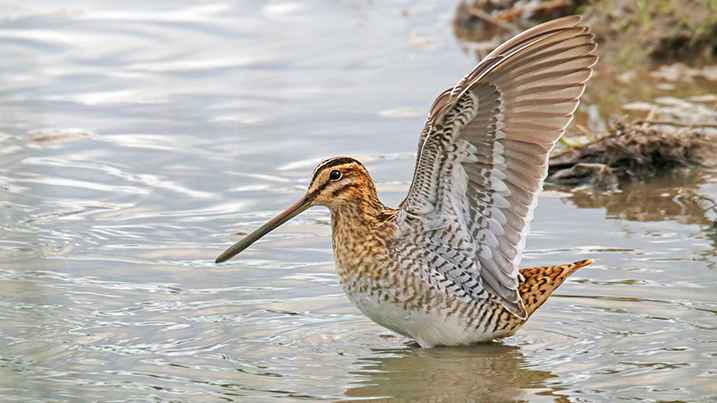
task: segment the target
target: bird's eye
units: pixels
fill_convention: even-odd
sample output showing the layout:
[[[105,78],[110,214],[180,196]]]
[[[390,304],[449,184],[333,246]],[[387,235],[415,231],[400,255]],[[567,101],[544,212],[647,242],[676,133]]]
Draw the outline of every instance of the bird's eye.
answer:
[[[332,170],[329,175],[330,179],[333,180],[337,180],[341,178],[341,172],[338,170]]]

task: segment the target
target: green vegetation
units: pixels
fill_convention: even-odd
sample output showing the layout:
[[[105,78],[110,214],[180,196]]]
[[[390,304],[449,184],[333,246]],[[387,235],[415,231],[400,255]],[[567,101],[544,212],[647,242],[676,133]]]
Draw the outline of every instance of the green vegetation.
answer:
[[[584,15],[601,41],[621,44],[618,58],[638,60],[645,57],[660,62],[676,60],[700,63],[708,63],[713,61],[717,55],[717,0],[606,0],[594,2],[583,8]]]

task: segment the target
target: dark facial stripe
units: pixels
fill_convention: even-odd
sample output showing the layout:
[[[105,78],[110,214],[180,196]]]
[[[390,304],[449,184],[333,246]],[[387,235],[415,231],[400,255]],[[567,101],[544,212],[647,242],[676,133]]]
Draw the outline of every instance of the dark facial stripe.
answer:
[[[312,183],[321,171],[341,165],[350,164],[356,164],[362,167],[364,166],[357,160],[353,158],[349,157],[336,157],[327,160],[318,165],[314,171],[311,180]]]
[[[328,186],[330,182],[327,182],[318,187],[318,188],[311,193],[310,193],[309,197],[313,200],[313,199],[317,199],[315,198]]]
[[[332,194],[332,198],[334,198],[345,192],[351,189],[355,189],[359,187],[357,184],[346,184],[346,185],[340,188],[335,190]]]
[[[330,185],[333,182],[326,182],[321,185],[312,192],[309,196],[313,199],[314,199],[319,196],[318,195],[322,193],[326,187]],[[348,184],[334,191],[332,195],[335,196],[338,194],[342,193],[344,190],[348,190],[348,188],[355,188],[359,186],[355,184]]]

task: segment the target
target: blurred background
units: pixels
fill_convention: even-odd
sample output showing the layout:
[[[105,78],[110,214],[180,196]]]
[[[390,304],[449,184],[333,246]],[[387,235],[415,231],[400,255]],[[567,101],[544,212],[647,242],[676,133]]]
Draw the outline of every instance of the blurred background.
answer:
[[[25,0],[0,2],[0,400],[9,402],[162,401],[408,401],[575,402],[651,401],[702,402],[717,400],[717,227],[717,172],[708,159],[691,158],[713,144],[717,122],[716,5],[707,1],[447,1],[443,0],[189,1],[83,1]],[[626,179],[611,187],[547,185],[535,214],[522,266],[554,265],[592,257],[597,262],[573,275],[514,337],[488,345],[422,350],[368,320],[344,297],[334,271],[328,210],[319,207],[302,214],[227,264],[214,265],[213,258],[235,241],[301,197],[316,163],[333,156],[350,154],[369,168],[384,203],[395,207],[404,197],[412,177],[418,135],[431,103],[440,92],[454,85],[488,52],[509,37],[544,20],[579,13],[596,34],[601,58],[561,150],[624,132],[671,136],[666,148],[684,150],[685,165]]]

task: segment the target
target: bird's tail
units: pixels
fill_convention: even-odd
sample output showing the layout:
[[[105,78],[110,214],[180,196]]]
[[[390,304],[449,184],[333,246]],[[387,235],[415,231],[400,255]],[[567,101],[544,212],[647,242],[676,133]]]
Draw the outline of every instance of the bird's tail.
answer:
[[[523,300],[528,316],[529,316],[546,301],[551,294],[573,273],[579,269],[594,262],[592,259],[588,259],[570,264],[530,268],[519,270],[524,279],[519,286],[519,292]]]

